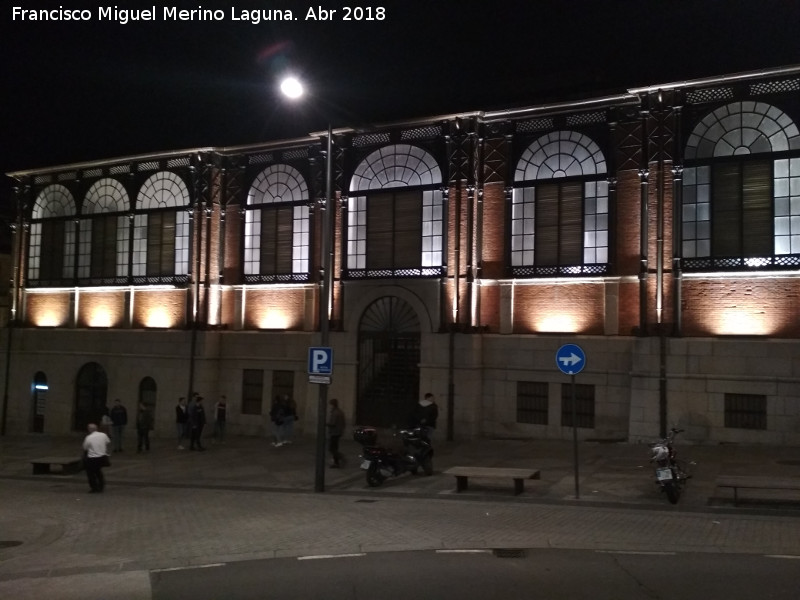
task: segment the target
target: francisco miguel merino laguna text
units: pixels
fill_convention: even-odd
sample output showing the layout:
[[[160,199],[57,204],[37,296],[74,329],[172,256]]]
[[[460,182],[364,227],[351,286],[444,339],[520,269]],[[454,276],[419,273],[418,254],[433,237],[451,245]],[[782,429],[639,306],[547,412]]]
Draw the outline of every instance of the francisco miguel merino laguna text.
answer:
[[[56,9],[28,9],[17,6],[12,6],[12,21],[113,21],[123,25],[131,22],[144,21],[225,21],[228,13],[231,21],[257,24],[263,21],[293,21],[301,18],[288,9],[239,9],[231,7],[229,13],[221,9],[205,9],[200,6],[196,9],[180,9],[173,6],[161,7],[160,12],[155,6],[145,9],[130,9],[114,7],[97,7],[96,14],[88,9],[72,9],[61,6]],[[338,20],[380,21],[386,19],[386,10],[382,7],[343,7],[339,10],[313,6],[308,8],[303,16],[303,20],[323,21]]]

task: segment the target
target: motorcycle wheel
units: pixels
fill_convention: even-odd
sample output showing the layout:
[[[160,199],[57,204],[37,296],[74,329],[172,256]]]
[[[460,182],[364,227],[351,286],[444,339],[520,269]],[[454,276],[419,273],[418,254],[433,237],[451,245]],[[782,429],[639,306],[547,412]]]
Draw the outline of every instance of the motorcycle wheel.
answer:
[[[376,462],[372,462],[369,467],[366,474],[366,478],[367,484],[371,487],[376,487],[380,486],[383,482],[385,478],[380,472],[379,466]]]
[[[422,461],[421,465],[426,476],[431,476],[433,473],[433,469],[432,456],[428,454]]]
[[[671,504],[677,504],[679,499],[680,491],[676,483],[673,481],[664,484],[664,489],[666,493],[668,499]]]

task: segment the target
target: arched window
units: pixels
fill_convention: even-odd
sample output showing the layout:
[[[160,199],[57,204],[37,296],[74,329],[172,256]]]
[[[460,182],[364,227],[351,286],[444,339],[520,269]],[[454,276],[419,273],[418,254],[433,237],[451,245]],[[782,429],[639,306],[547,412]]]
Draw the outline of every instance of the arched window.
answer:
[[[251,281],[308,281],[310,237],[309,216],[309,191],[304,178],[294,167],[278,163],[267,168],[257,176],[249,190],[245,218],[245,245],[244,265],[246,280]]]
[[[51,284],[74,278],[76,231],[74,219],[76,212],[75,201],[70,191],[62,185],[55,184],[44,188],[37,197],[33,205],[28,254],[28,280]]]
[[[609,253],[608,189],[605,158],[598,145],[586,135],[573,131],[556,131],[538,138],[523,152],[515,170],[511,212],[511,239],[510,256],[512,269],[516,275],[536,275],[593,274],[606,273]]]
[[[687,141],[683,179],[682,224],[682,252],[684,268],[702,270],[748,267],[800,267],[800,132],[790,117],[774,106],[760,102],[736,102],[718,108],[703,118],[695,127]]]
[[[82,207],[83,218],[80,222],[80,237],[78,257],[78,278],[127,278],[128,272],[130,227],[127,213],[129,209],[129,200],[128,193],[120,182],[112,178],[103,178],[94,183],[85,196]]]
[[[154,174],[146,180],[140,189],[137,198],[137,209],[134,219],[134,238],[132,268],[134,277],[143,276],[150,278],[171,278],[188,275],[189,251],[189,214],[186,208],[190,202],[189,190],[183,180],[175,173],[164,171]]]
[[[441,170],[433,156],[421,148],[404,143],[382,148],[368,155],[357,167],[350,183],[350,196],[347,207],[347,268],[350,276],[391,276],[438,275],[442,272],[444,237],[444,218]]]

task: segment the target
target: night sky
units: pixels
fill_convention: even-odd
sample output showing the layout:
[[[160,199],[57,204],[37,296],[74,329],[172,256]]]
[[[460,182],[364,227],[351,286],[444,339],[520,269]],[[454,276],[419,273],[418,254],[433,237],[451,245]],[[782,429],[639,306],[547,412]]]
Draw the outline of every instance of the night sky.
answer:
[[[626,88],[800,63],[800,3],[796,0],[494,0],[487,2],[464,0],[387,0],[352,2],[379,19],[378,7],[386,7],[383,20],[343,21],[345,2],[283,0],[180,2],[160,1],[116,2],[117,8],[155,8],[157,21],[122,24],[98,19],[98,6],[116,6],[88,0],[13,0],[0,9],[2,60],[0,172],[183,148],[247,144],[299,136],[333,126],[361,126],[450,113],[515,107],[623,92]],[[27,9],[57,8],[90,10],[92,21],[37,22],[12,20],[14,5]],[[312,95],[299,105],[290,105],[276,95],[275,79],[283,69],[293,69],[312,85]],[[223,21],[164,21],[165,7],[222,9]],[[251,9],[292,10],[298,21],[249,22],[232,20],[232,14]],[[333,21],[304,20],[309,7],[337,8]]]

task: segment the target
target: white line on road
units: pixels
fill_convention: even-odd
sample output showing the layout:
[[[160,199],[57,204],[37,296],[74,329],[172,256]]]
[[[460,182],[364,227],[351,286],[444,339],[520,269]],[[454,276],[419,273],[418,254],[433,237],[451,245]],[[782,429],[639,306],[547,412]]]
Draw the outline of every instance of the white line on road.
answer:
[[[155,573],[162,572],[178,571],[208,568],[220,567],[225,566],[226,563],[209,563],[211,564],[178,567],[158,569],[153,569],[151,572]]]
[[[770,558],[789,559],[800,560],[800,555],[765,555],[766,558]]]
[[[452,553],[456,554],[465,553],[482,553],[491,554],[492,552],[491,550],[483,549],[441,549],[434,551],[437,553]]]
[[[596,551],[596,553],[614,554],[627,555],[644,555],[667,556],[673,556],[677,554],[676,552],[656,551]]]
[[[336,558],[359,557],[366,556],[366,553],[353,553],[349,554],[341,554],[319,555],[301,556],[297,557],[297,560],[310,560],[329,559]]]

